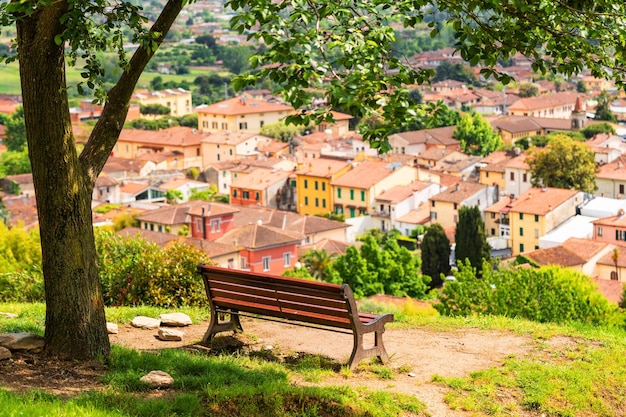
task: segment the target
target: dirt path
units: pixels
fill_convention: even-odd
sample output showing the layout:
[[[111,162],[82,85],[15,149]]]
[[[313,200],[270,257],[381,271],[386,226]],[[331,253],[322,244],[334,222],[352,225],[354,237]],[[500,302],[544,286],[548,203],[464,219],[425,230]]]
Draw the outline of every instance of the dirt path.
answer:
[[[326,378],[320,383],[332,385],[365,386],[372,389],[393,391],[414,395],[428,406],[428,412],[434,417],[466,417],[466,413],[450,410],[443,400],[445,389],[431,382],[433,375],[450,376],[466,376],[473,371],[500,365],[508,355],[526,355],[532,348],[530,337],[523,337],[501,332],[477,330],[451,331],[439,331],[416,329],[388,329],[383,337],[391,360],[389,366],[397,371],[393,380],[373,378],[371,373],[353,372],[347,378],[343,373],[331,378]],[[352,336],[320,330],[282,324],[260,320],[243,319],[244,334],[253,336],[246,339],[252,341],[251,349],[270,349],[278,355],[290,355],[301,352],[326,356],[340,363],[346,363],[352,348]],[[190,326],[182,329],[185,334],[183,342],[165,342],[155,339],[155,330],[141,330],[121,325],[119,334],[110,336],[113,343],[140,350],[188,346],[200,340],[206,328],[206,324]],[[306,384],[302,380],[295,383]]]

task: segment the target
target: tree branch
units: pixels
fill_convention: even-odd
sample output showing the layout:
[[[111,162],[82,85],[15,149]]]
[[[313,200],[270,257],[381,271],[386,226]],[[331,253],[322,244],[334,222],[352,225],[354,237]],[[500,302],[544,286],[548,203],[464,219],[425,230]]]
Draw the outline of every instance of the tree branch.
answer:
[[[107,100],[100,118],[93,130],[88,141],[79,158],[81,163],[94,185],[96,180],[118,139],[126,118],[132,94],[143,71],[157,49],[152,49],[148,44],[136,50],[118,82],[107,94]],[[148,33],[153,36],[153,45],[160,46],[171,26],[179,14],[186,0],[168,0],[157,20],[150,29]]]

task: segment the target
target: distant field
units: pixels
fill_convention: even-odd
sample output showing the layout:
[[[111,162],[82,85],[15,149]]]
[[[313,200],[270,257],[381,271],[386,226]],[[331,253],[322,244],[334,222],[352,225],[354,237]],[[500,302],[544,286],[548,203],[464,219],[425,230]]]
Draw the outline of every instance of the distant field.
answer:
[[[15,62],[10,64],[0,64],[0,94],[21,95],[21,89],[18,63]],[[139,88],[148,88],[152,79],[158,76],[162,78],[164,82],[173,80],[179,82],[186,80],[189,84],[193,86],[193,82],[197,76],[210,72],[205,68],[198,69],[190,68],[190,73],[182,75],[174,75],[160,74],[152,72],[145,72],[141,77],[137,86]],[[75,85],[82,80],[79,70],[72,68],[67,71],[68,86]]]

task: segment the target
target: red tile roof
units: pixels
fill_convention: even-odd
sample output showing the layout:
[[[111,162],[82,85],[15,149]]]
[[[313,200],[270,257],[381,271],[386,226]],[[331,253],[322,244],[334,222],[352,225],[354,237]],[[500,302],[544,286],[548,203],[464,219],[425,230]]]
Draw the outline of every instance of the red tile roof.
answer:
[[[231,116],[262,113],[275,113],[279,112],[290,113],[295,110],[290,106],[276,102],[272,102],[259,100],[248,98],[243,99],[239,97],[235,97],[198,109],[198,113],[207,114],[211,114]]]

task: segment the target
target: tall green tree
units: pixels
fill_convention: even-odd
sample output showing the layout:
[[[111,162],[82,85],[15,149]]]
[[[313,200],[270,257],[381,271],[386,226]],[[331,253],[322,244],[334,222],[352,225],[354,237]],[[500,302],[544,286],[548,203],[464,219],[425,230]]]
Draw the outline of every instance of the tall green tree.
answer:
[[[441,275],[447,276],[450,271],[450,256],[451,250],[449,241],[442,226],[437,222],[427,228],[420,245],[422,262],[421,267],[422,274],[431,277],[431,288],[440,287],[443,283]]]
[[[595,113],[594,120],[603,120],[611,122],[616,122],[615,116],[610,108],[611,104],[614,99],[607,91],[602,91],[597,98],[597,104],[595,109]]]
[[[22,91],[24,121],[37,201],[42,249],[42,263],[46,294],[45,349],[48,354],[83,360],[108,357],[110,351],[91,218],[91,198],[94,184],[118,138],[126,117],[131,97],[141,73],[158,47],[186,1],[182,0],[169,0],[152,26],[146,26],[147,20],[141,16],[139,8],[129,1],[95,1],[61,0],[53,2],[33,1],[11,1],[0,4],[0,26],[16,25],[16,41]],[[76,65],[79,57],[83,67],[81,71],[84,81],[77,87],[82,91],[84,85],[95,91],[97,99],[105,104],[102,113],[81,153],[77,151],[71,124],[66,78],[66,67]],[[103,87],[107,78],[97,55],[104,50],[118,51],[120,75],[114,86],[107,90]],[[132,40],[140,45],[130,58],[126,57],[124,33],[132,33]]]
[[[325,281],[327,273],[328,267],[332,264],[333,256],[324,250],[311,249],[302,256],[302,261],[306,269],[313,278],[320,281]]]
[[[454,80],[465,83],[471,84],[477,81],[477,79],[470,67],[461,63],[452,63],[448,61],[443,61],[436,69],[433,79],[434,82],[446,80]]]
[[[459,141],[463,151],[472,155],[476,155],[485,156],[498,149],[503,145],[501,137],[492,127],[488,121],[479,114],[476,113],[472,114],[465,114],[457,125],[454,131],[454,137]]]
[[[467,207],[465,206],[458,209],[458,221],[455,233],[455,256],[457,263],[468,261],[472,267],[476,269],[477,272],[480,276],[484,260],[491,260],[490,251],[490,245],[487,243],[484,222],[480,211],[477,206]]]
[[[593,193],[596,189],[595,176],[597,169],[594,152],[583,142],[575,141],[564,135],[554,135],[546,148],[540,149],[535,148],[530,151],[526,160],[530,168],[532,185],[537,186],[544,185],[550,187],[578,190]]]

